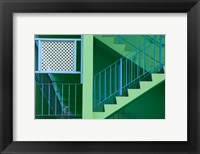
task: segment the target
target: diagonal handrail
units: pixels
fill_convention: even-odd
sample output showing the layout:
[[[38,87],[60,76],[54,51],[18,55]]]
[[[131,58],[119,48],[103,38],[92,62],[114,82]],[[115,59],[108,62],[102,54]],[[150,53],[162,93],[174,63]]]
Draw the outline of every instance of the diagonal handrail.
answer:
[[[147,35],[144,36],[148,38],[152,41],[155,41],[158,45],[160,42],[155,39],[154,39],[151,37]],[[162,37],[161,35],[160,37]]]
[[[155,60],[157,60],[155,58],[145,52],[143,51],[147,49],[156,43],[161,43],[155,40],[153,41],[155,41],[154,44],[151,44],[144,48],[143,49],[143,50],[139,48],[142,47],[143,47],[145,43],[141,45],[138,47],[137,47],[129,41],[122,37],[123,36],[117,35],[118,37],[126,42],[130,45],[135,48],[140,52],[144,52],[144,54],[151,56],[149,57],[151,58]],[[144,37],[150,37],[148,35],[144,35]],[[161,35],[160,37],[162,37]],[[152,38],[151,37],[151,39],[152,39]]]
[[[129,53],[125,56],[116,61],[102,70],[96,74],[95,73],[94,77],[103,72],[110,67],[114,65],[120,61],[122,59],[130,59],[131,56],[134,56],[131,58],[136,58],[138,54],[142,54],[140,53],[147,55],[145,56],[150,56],[148,57],[158,63],[160,63],[160,62],[152,57],[146,53],[143,53],[142,49],[141,51],[140,51],[136,53]]]
[[[160,62],[153,57],[145,52],[143,51],[145,50],[140,49],[140,47],[141,46],[137,47],[131,43],[127,40],[122,37],[123,36],[117,35],[119,37],[125,41],[139,51],[136,52],[138,53],[133,53],[131,52],[125,55],[124,58],[127,58],[128,56],[137,55],[139,52],[139,54],[142,53],[148,56],[151,56],[149,57],[153,60],[155,60],[155,62]],[[94,75],[95,76],[107,69],[112,65],[116,65],[114,64],[120,61],[120,59],[118,60],[112,64],[108,66],[101,71]],[[150,48],[148,47],[152,46],[152,44],[144,48],[145,49]],[[164,63],[161,62],[163,66]],[[142,47],[143,45],[144,44],[141,45]],[[148,35],[143,35],[146,36]]]
[[[94,75],[94,90],[93,94],[94,104],[94,110],[100,106],[106,103],[111,99],[116,96],[121,96],[126,90],[128,86],[135,85],[139,81],[152,73],[152,71],[158,72],[162,69],[164,65],[161,60],[159,61],[156,59],[145,53],[144,50],[138,50],[138,52],[136,53],[130,53],[123,57],[118,60],[104,69],[98,73]]]
[[[148,76],[149,74],[150,73],[157,69],[160,70],[161,68],[160,64],[158,65],[157,66],[152,68],[139,76],[130,82],[123,86],[121,88],[114,92],[110,95],[102,100],[95,104],[94,103],[94,108],[97,108],[99,105],[107,103],[105,102],[107,101],[113,97],[117,96],[121,96],[123,94],[120,94],[120,91],[124,91],[126,88],[127,87],[130,85],[134,86],[135,85],[141,80]],[[94,96],[96,99],[98,98]],[[163,64],[162,67],[164,66]]]

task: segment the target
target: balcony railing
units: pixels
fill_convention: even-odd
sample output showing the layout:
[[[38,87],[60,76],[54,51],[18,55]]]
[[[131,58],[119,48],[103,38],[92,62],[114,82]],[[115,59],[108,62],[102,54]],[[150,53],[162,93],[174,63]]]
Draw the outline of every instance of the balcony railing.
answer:
[[[36,47],[35,60],[35,73],[48,73],[69,74],[81,74],[81,83],[82,81],[82,49],[81,47],[82,39],[76,38],[35,38]]]
[[[50,83],[38,83],[40,82],[36,83],[36,87],[40,89],[41,90],[36,92],[40,92],[40,95],[37,95],[36,100],[36,112],[35,114],[36,118],[42,118],[46,117],[57,118],[81,118],[82,112],[82,85],[77,83],[71,84],[73,83],[54,83],[56,82]]]

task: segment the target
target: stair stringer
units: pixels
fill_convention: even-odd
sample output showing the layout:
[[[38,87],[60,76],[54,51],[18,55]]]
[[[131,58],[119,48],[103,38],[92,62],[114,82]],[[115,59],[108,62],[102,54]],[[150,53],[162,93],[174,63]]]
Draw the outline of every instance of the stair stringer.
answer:
[[[105,112],[93,112],[93,119],[104,119],[106,118],[123,107],[127,105],[135,99],[139,97],[149,90],[161,83],[161,82],[165,80],[165,74],[162,74],[152,73],[152,81],[140,81],[140,89],[128,89],[128,96],[117,96],[116,99],[116,104],[105,104],[104,106],[105,108]]]

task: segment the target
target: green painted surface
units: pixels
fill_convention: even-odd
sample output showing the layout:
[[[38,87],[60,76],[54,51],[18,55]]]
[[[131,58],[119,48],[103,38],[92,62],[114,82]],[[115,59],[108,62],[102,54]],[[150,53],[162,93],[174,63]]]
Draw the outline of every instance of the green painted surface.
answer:
[[[141,51],[139,55],[136,57],[131,58],[131,60],[141,67],[145,69],[146,71],[149,67],[153,67],[155,65],[154,60],[150,59],[148,55],[152,56],[151,57],[156,59],[157,61],[156,65],[159,64],[160,58],[161,57],[161,59],[162,63],[165,63],[165,38],[163,35],[162,40],[162,47],[161,56],[160,55],[160,44],[156,43],[156,46],[154,46],[154,42],[150,39],[154,37],[151,35],[146,36],[148,37],[144,37],[144,35],[120,35],[122,36],[120,40],[117,35],[95,35],[95,38],[104,43],[104,44],[108,46],[114,51],[120,54],[121,56],[134,55],[139,51]],[[154,58],[154,49],[155,48],[156,55]],[[157,40],[158,42],[159,38],[157,35]],[[143,53],[143,52],[148,54],[149,55],[143,54]],[[147,48],[144,50],[142,49]],[[144,43],[145,41],[145,45]]]
[[[145,47],[150,46],[147,51],[151,54],[153,54],[149,51],[154,51],[152,47],[154,47],[154,43],[147,38],[142,35],[122,35],[124,40],[125,38],[129,43],[121,40],[120,44],[117,39],[117,35],[95,35],[94,38],[94,74],[97,74],[121,58],[126,56],[130,54],[130,53],[134,54],[138,53],[138,50],[142,51],[144,47],[144,41],[145,43]],[[125,64],[129,64],[127,65],[129,72],[127,72],[133,76],[139,75],[138,76],[142,75],[145,70],[153,69],[153,72],[161,72],[160,68],[155,69],[154,68],[156,66],[160,65],[159,63],[155,63],[149,56],[144,56],[143,52],[139,52],[137,55],[129,60],[123,58],[122,71],[122,86],[126,85],[126,79],[127,81],[126,72],[126,68]],[[100,79],[101,83],[95,82],[97,86],[94,86],[95,94],[95,101],[98,105],[99,100],[103,100],[112,93],[114,93],[114,89],[120,89],[119,85],[115,85],[115,80],[119,80],[119,74],[118,76],[119,66],[118,68],[119,63],[116,64],[117,68],[116,70],[113,66],[111,71],[107,70],[105,73],[101,73],[101,77],[97,77],[95,80],[99,81]],[[102,103],[95,107],[94,111],[104,111],[104,104],[115,104],[115,99],[113,95],[113,98],[108,99]],[[137,82],[136,85],[131,85],[131,88],[137,88]],[[126,90],[122,92],[125,97],[127,94]],[[160,44],[156,44],[156,49],[158,50]],[[131,46],[130,43],[134,44],[136,47]],[[109,80],[110,76],[113,76],[112,80]],[[104,84],[104,80],[106,80],[106,85]],[[116,71],[117,69],[117,77],[116,75]],[[152,37],[151,35],[147,37]],[[128,80],[130,80],[129,78],[128,76]],[[116,78],[113,77],[116,76]],[[145,80],[147,79],[142,79]],[[100,92],[100,97],[99,95]],[[119,94],[114,94],[117,95]]]
[[[123,108],[122,108],[110,116],[109,115],[109,119],[164,119],[165,117],[165,81],[162,82],[150,90],[148,91],[140,97],[132,101],[126,106]]]
[[[82,111],[83,119],[92,119],[93,114],[93,103],[92,105],[93,99],[93,35],[83,35],[83,71],[83,106]]]
[[[95,35],[94,40],[93,47],[94,49],[94,56],[93,54],[94,62],[94,68],[93,66],[94,75],[98,73],[104,69],[109,66],[113,63],[120,59],[122,56],[114,50],[109,46],[108,46],[102,42],[97,39]]]
[[[77,112],[78,114],[82,114],[81,118],[86,119],[103,119],[113,115],[117,113],[122,109],[126,108],[127,112],[134,112],[134,117],[138,119],[160,119],[164,118],[165,114],[163,110],[165,109],[164,100],[163,100],[165,91],[164,88],[164,74],[152,74],[153,82],[144,80],[140,82],[140,89],[127,89],[128,93],[121,97],[116,97],[117,104],[105,104],[105,112],[93,112],[93,75],[98,73],[118,60],[122,57],[128,54],[137,52],[137,50],[132,48],[128,43],[122,41],[120,45],[116,36],[107,36],[95,35],[95,37],[92,35],[82,35],[83,45],[82,47],[83,51],[83,84],[76,94],[79,96],[77,100],[78,101]],[[74,75],[64,74],[49,74],[51,81],[57,83],[79,83],[81,76],[78,74]],[[37,113],[41,110],[41,92],[40,88],[36,85],[36,105],[35,109]],[[44,38],[81,38],[81,35],[41,35],[37,37]],[[138,60],[130,59],[134,62],[133,66],[138,65],[140,66],[138,70],[142,72],[143,68],[145,68],[142,64],[143,60],[148,61],[148,59],[143,59],[142,55],[140,55]],[[80,53],[81,49],[80,41],[77,45],[77,58],[78,66],[77,70],[80,71],[80,65],[81,57]],[[66,85],[64,88],[64,95],[63,97],[64,105],[67,105],[68,101],[68,88]],[[137,41],[140,42],[139,46],[143,45],[144,41],[142,42],[143,36],[139,36],[138,39],[133,42],[133,44],[138,44]],[[62,86],[57,85],[55,90],[56,90],[59,96],[62,92]],[[148,51],[152,57],[153,55],[153,46],[148,48]],[[130,35],[124,36],[128,41],[132,41],[133,39]],[[164,62],[164,44],[162,47],[163,56],[162,54],[162,62]],[[155,103],[155,99],[162,100],[162,103],[158,104]],[[48,107],[44,105],[44,112],[48,114]],[[153,44],[152,40],[148,39],[146,45],[150,44],[149,45]],[[75,107],[74,106],[73,102],[76,101],[72,99],[71,108]],[[70,97],[74,97],[75,93],[70,93]],[[157,45],[156,52],[160,52],[158,50],[159,44],[155,44]],[[137,84],[136,86],[131,88],[139,88]],[[54,117],[43,117],[46,118],[56,118]],[[109,91],[106,91],[106,95],[108,95]],[[48,104],[45,99],[44,104]],[[109,78],[108,73],[106,78]],[[113,90],[115,88],[111,85]],[[157,60],[160,57],[156,57]],[[163,39],[163,44],[165,43]],[[156,97],[156,95],[160,95]]]
[[[37,85],[35,85],[35,113],[37,114],[41,114],[42,108],[42,102],[41,104],[42,100],[42,93],[40,87]],[[43,114],[48,114],[48,103],[46,98],[44,98],[43,101],[44,105],[43,103],[43,107],[44,111],[43,109]],[[49,116],[51,117],[46,117],[46,118],[50,119],[54,119],[57,117],[53,116]],[[38,119],[42,119],[45,117],[40,117],[35,115],[35,118]],[[50,109],[50,113],[53,113],[53,111],[54,110]]]
[[[128,89],[128,96],[122,96],[116,97],[117,103],[115,104],[105,104],[105,112],[94,112],[93,114],[93,118],[98,119],[102,119],[106,118],[117,111],[123,107],[127,105],[135,99],[139,97],[154,87],[159,84],[166,79],[164,74],[152,74],[152,81],[140,81],[140,89]]]
[[[57,97],[62,99],[62,96],[63,98],[63,105],[66,106],[70,106],[70,110],[72,113],[73,115],[76,111],[76,114],[81,115],[82,115],[82,85],[80,85],[81,75],[79,74],[60,74],[52,73],[50,74],[46,74],[44,75],[48,75],[50,79],[50,83],[54,83],[54,93],[56,90],[56,95]],[[81,51],[81,43],[82,42],[78,41],[76,47],[76,70],[79,71],[80,71]],[[81,39],[81,35],[39,35],[38,38],[74,38]],[[42,90],[38,89],[37,88],[35,96],[37,101],[36,104],[37,111],[36,109],[36,114],[41,114],[41,109],[37,109],[41,106],[41,92],[37,91],[40,90],[40,91]],[[46,105],[44,105],[44,114],[47,114],[48,112],[48,106]],[[74,83],[78,83],[75,90],[75,86],[73,85],[70,86],[66,85],[68,83],[72,84]],[[39,118],[50,119],[53,117],[49,116],[43,117],[45,116]],[[36,50],[36,60],[37,58],[37,48],[35,48]],[[62,86],[63,82],[65,85],[63,85],[63,93],[62,92]],[[62,104],[62,102],[60,102],[58,101],[59,104]],[[70,102],[69,99],[69,94],[70,96]],[[76,105],[75,106],[75,102],[76,100]],[[70,87],[70,91],[69,93],[69,89]],[[37,99],[40,98],[39,100]],[[76,90],[76,94],[75,92]]]

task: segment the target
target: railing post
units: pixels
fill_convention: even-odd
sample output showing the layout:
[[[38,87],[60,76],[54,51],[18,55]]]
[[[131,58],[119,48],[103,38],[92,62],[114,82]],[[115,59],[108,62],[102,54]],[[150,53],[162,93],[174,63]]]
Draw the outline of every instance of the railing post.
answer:
[[[50,93],[50,82],[48,85],[48,103],[49,101],[48,106],[48,115],[50,115],[50,106],[51,102]]]
[[[72,70],[76,72],[77,68],[76,64],[77,56],[77,41],[76,40],[72,41],[74,42],[74,70]]]
[[[54,110],[55,114],[56,117],[57,113],[57,99],[56,90],[55,93],[55,101],[54,99],[55,103],[54,101],[55,105],[54,103],[55,107],[55,112]]]
[[[76,102],[77,104],[76,99],[76,87],[77,85],[75,83],[75,106],[74,113],[76,116]]]
[[[119,73],[119,90],[121,96],[122,94],[122,57],[120,60]]]
[[[42,115],[43,117],[44,109],[44,84],[42,84]]]
[[[96,95],[96,75],[94,78],[93,84],[94,83],[93,85],[94,87],[93,100],[94,104],[93,102],[93,109],[96,103],[97,96]]]
[[[81,72],[80,70],[81,74],[81,78],[80,82],[82,85],[83,81],[83,37],[81,34],[81,53],[80,57],[81,61],[80,66],[81,64],[80,68]]]
[[[98,105],[101,101],[101,72],[99,75],[99,100]]]
[[[70,100],[71,102],[70,97],[70,83],[68,86],[68,116],[70,113]]]
[[[162,35],[160,38],[160,56],[159,60],[160,64],[160,69],[162,66]]]
[[[63,110],[64,112],[63,106],[64,108],[63,96],[64,91],[63,84],[62,85],[62,115],[64,114]]]
[[[150,65],[150,56],[148,54],[148,71],[150,71],[151,70]]]
[[[42,57],[41,44],[41,40],[38,40],[38,71],[41,71],[41,61]]]
[[[156,65],[156,34],[154,37],[154,68]]]
[[[104,75],[104,101],[106,98],[106,70],[105,68]]]
[[[120,36],[118,36],[118,43],[121,44],[122,42],[122,40]]]

